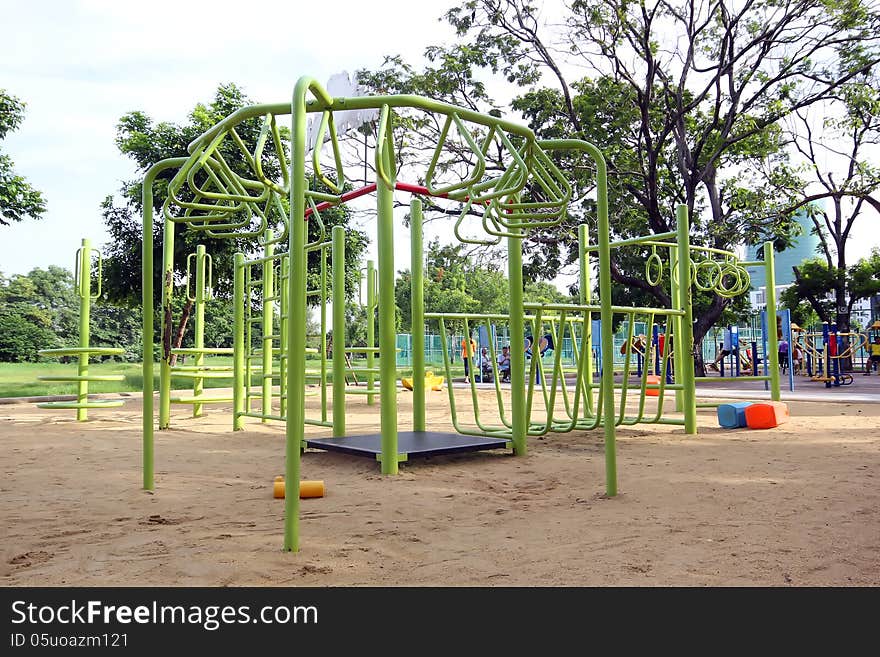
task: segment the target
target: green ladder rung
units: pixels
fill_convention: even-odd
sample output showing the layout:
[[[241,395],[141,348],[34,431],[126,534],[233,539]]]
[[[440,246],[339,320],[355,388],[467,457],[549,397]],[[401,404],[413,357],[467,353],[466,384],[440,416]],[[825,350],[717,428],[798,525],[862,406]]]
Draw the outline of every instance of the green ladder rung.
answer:
[[[230,403],[234,401],[232,396],[227,397],[172,397],[170,400],[171,403],[184,404],[219,403]]]
[[[74,375],[66,376],[58,375],[56,376],[40,376],[36,378],[41,381],[52,382],[63,382],[100,381],[121,381],[125,380],[125,375]]]
[[[124,400],[96,400],[80,403],[81,402],[68,401],[44,402],[36,404],[38,408],[51,409],[98,409],[105,408],[120,407],[124,405]]]

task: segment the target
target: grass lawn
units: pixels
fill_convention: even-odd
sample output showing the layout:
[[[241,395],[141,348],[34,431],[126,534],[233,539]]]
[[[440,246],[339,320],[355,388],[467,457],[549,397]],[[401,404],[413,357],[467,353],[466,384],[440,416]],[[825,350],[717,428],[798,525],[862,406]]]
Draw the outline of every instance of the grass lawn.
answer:
[[[38,376],[52,376],[77,375],[77,363],[62,364],[55,362],[44,363],[0,363],[0,397],[22,397],[76,394],[77,384],[39,381]],[[89,374],[121,374],[125,377],[123,381],[105,382],[89,382],[89,393],[142,391],[143,387],[142,365],[138,363],[105,362],[89,364]],[[225,388],[232,387],[233,381],[231,376],[227,379],[209,379],[205,381],[205,390],[210,387]],[[193,380],[188,378],[172,378],[172,389],[191,389]],[[210,365],[231,365],[232,357],[210,357]],[[444,368],[438,364],[428,364],[425,368],[439,375],[444,375]],[[460,363],[452,368],[453,377],[463,377],[463,370]],[[157,363],[154,369],[154,386],[158,388],[159,368]],[[401,367],[398,371],[398,376],[407,375],[412,371]],[[315,360],[309,359],[308,368],[317,368],[319,363]],[[366,381],[365,375],[358,373],[358,381]],[[253,386],[260,384],[256,375],[252,382]],[[192,365],[192,359],[188,359],[186,365]]]

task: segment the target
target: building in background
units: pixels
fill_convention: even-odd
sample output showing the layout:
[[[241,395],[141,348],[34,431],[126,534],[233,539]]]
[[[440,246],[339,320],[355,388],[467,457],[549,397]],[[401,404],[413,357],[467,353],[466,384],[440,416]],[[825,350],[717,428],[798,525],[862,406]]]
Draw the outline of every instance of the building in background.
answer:
[[[781,252],[776,252],[774,262],[776,301],[778,307],[780,294],[794,283],[794,274],[792,268],[799,265],[806,259],[813,258],[818,255],[819,237],[813,233],[813,221],[806,216],[806,208],[801,208],[794,219],[801,227],[801,235],[794,239],[790,247]],[[759,311],[764,309],[766,304],[766,280],[764,268],[749,268],[751,281],[750,302],[754,309]],[[746,260],[757,260],[763,256],[763,244],[746,247]]]

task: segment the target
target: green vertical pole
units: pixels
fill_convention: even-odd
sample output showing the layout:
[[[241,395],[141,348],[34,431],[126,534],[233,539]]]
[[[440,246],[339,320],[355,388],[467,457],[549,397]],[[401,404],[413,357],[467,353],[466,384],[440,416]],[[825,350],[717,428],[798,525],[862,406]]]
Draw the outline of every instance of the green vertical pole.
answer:
[[[305,98],[310,87],[317,88],[317,82],[304,76],[297,81],[293,94],[291,108],[291,164],[289,240],[290,273],[289,294],[290,329],[287,350],[289,360],[288,371],[288,413],[286,421],[286,449],[285,476],[286,490],[291,492],[285,496],[284,549],[290,551],[299,551],[299,491],[301,456],[304,440],[304,428],[306,320],[306,252],[305,193],[308,183],[305,170],[306,124],[307,115]]]
[[[689,237],[689,219],[687,206],[682,204],[677,207],[677,249],[679,281],[677,306],[686,313],[681,317],[676,335],[681,334],[675,345],[676,355],[676,379],[680,373],[682,388],[682,398],[686,434],[697,434],[696,413],[696,391],[693,355],[693,325],[691,264]]]
[[[606,485],[606,495],[612,497],[617,495],[617,484],[614,385],[613,323],[610,263],[610,229],[608,217],[607,168],[603,158],[597,152],[594,156],[597,166],[597,232],[599,263],[599,282],[602,358],[602,370],[600,384],[600,393],[603,406],[603,418],[605,445]]]
[[[589,234],[588,227],[586,223],[578,225],[579,255],[579,296],[581,305],[592,305],[592,288],[589,256],[586,251],[589,241]],[[592,354],[592,311],[587,311],[584,316],[584,326],[583,331],[584,341],[580,350],[580,358],[587,358],[586,369],[586,380],[588,384],[586,391],[586,405],[591,414],[594,413],[592,384],[594,379],[594,370]],[[577,337],[572,332],[572,341]]]
[[[424,327],[424,289],[423,273],[424,263],[423,250],[422,201],[416,197],[411,203],[410,225],[411,229],[411,304],[412,364],[413,420],[413,431],[426,431]]]
[[[286,353],[289,316],[288,303],[289,269],[289,257],[281,257],[280,266],[280,287],[278,294],[280,298],[279,339],[279,368],[280,416],[286,418],[287,408],[287,392],[286,375],[288,362]]]
[[[91,248],[89,239],[82,239],[77,262],[79,279],[78,294],[80,298],[79,335],[79,347],[88,349],[90,341],[91,263]],[[86,351],[79,355],[78,364],[78,374],[80,378],[78,385],[77,403],[82,406],[88,402],[88,381],[82,379],[88,375],[89,355]],[[83,421],[87,420],[87,409],[81,406],[77,411],[77,421]]]
[[[164,222],[163,239],[162,295],[161,300],[162,307],[161,328],[161,339],[163,343],[163,354],[160,366],[159,406],[159,429],[169,428],[170,420],[171,365],[173,340],[173,316],[172,307],[174,278],[173,274],[174,234],[175,224],[166,218]]]
[[[326,246],[322,245],[319,250],[320,260],[320,301],[321,305],[320,316],[321,345],[320,360],[320,372],[321,418],[322,422],[326,422],[328,413],[327,386],[327,305],[328,294],[326,264],[327,250]]]
[[[343,226],[333,226],[331,233],[331,265],[332,287],[331,293],[332,301],[332,334],[333,338],[332,365],[333,376],[332,397],[333,436],[344,437],[346,428],[345,415],[346,394],[345,367],[345,232]]]
[[[153,374],[154,370],[153,263],[153,194],[152,185],[158,170],[158,165],[154,165],[145,176],[142,191],[143,218],[142,223],[142,304],[143,308],[142,323],[142,372],[143,378],[142,417],[142,485],[145,490],[154,490],[154,404],[153,393],[154,387]]]
[[[204,323],[206,292],[206,282],[205,271],[206,261],[204,245],[197,245],[196,254],[195,308],[194,319],[194,346],[200,350],[204,348]],[[195,398],[203,394],[204,380],[196,377],[193,384],[193,392]],[[194,362],[198,368],[204,365],[204,354],[197,351]],[[198,417],[202,415],[202,404],[194,403],[193,408],[193,417]],[[198,369],[195,374],[202,373]]]
[[[245,256],[241,253],[234,253],[234,308],[233,319],[234,329],[233,370],[234,374],[233,385],[233,430],[243,430],[243,414],[245,410],[245,390],[246,382],[245,361],[245,353],[246,349],[244,323],[245,285],[244,281],[245,275]]]
[[[260,422],[269,423],[268,416],[272,414],[272,383],[274,332],[273,328],[274,310],[274,301],[270,298],[274,296],[274,260],[270,258],[274,255],[274,245],[270,242],[274,237],[273,230],[266,230],[264,236],[266,243],[264,249],[264,260],[262,270],[262,361],[261,373],[262,388],[261,407],[263,417]]]
[[[396,337],[395,325],[396,314],[393,229],[393,189],[380,179],[377,188],[378,228],[377,232],[378,252],[378,299],[380,391],[380,416],[382,452],[381,459],[381,470],[383,474],[398,474],[398,464]],[[384,152],[385,160],[382,164],[392,182],[396,177],[393,162],[388,151],[395,146],[385,135],[380,135],[386,140]]]
[[[669,248],[670,258],[670,296],[672,309],[681,309],[680,289],[678,277],[678,246]],[[678,366],[685,361],[678,357],[683,354],[681,335],[681,316],[667,317],[667,326],[673,325],[673,354],[675,369],[675,383],[681,383],[681,377]],[[683,412],[683,390],[675,390],[675,412]],[[676,275],[671,275],[674,270]],[[661,375],[665,377],[665,371]],[[667,329],[667,340],[668,338],[668,327]]]
[[[768,337],[768,354],[764,354],[769,360],[769,368],[771,399],[777,401],[781,400],[780,389],[780,379],[778,357],[778,340],[776,319],[777,311],[775,293],[775,257],[772,242],[768,241],[764,243],[764,252],[766,287],[766,309]],[[828,376],[828,362],[826,357],[826,369],[825,376]]]
[[[154,336],[153,225],[153,184],[157,175],[162,171],[171,167],[183,165],[187,158],[171,158],[155,164],[147,172],[144,178],[142,189],[143,220],[142,225],[142,304],[143,308],[142,325],[142,371],[143,377],[142,420],[142,454],[143,488],[147,490],[154,490],[154,379]]]
[[[369,348],[373,348],[376,346],[375,325],[376,320],[375,311],[377,302],[376,297],[376,292],[377,274],[373,260],[367,260],[367,306],[366,311],[367,329],[367,337],[366,341]],[[367,369],[372,369],[375,364],[375,355],[373,351],[367,351],[366,358]],[[375,377],[372,372],[368,372],[367,377],[367,391],[373,391],[375,387],[374,384]],[[367,394],[368,405],[373,405],[375,400],[375,394]]]
[[[508,241],[508,268],[510,308],[511,354],[511,437],[516,455],[523,456],[527,455],[527,420],[526,415],[524,339],[525,335],[523,297],[522,256],[522,237],[509,236]],[[517,234],[521,231],[517,228],[510,230],[511,234]],[[470,335],[465,335],[465,340],[469,339]],[[475,362],[472,356],[471,363]]]

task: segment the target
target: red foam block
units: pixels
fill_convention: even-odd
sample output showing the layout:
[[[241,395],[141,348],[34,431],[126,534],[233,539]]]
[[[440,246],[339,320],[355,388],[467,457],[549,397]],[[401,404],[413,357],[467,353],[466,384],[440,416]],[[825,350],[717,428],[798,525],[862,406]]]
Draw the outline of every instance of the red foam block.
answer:
[[[745,415],[746,425],[751,429],[766,429],[773,428],[787,421],[790,417],[787,405],[782,402],[770,401],[753,403],[745,409]]]

